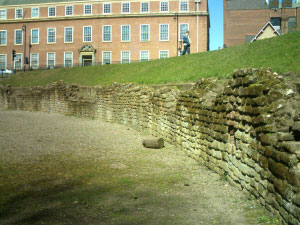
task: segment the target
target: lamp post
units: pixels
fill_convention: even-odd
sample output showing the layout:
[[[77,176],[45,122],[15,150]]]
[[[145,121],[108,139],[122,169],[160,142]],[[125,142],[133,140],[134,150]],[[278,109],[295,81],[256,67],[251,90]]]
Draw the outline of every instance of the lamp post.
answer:
[[[24,72],[26,69],[26,27],[25,23],[22,27],[22,29],[24,33],[24,53],[23,60],[24,68]]]
[[[176,49],[176,54],[178,57],[178,14],[176,11],[174,18],[173,18],[176,22],[177,23],[176,26],[176,32],[177,40],[176,38],[177,42]]]

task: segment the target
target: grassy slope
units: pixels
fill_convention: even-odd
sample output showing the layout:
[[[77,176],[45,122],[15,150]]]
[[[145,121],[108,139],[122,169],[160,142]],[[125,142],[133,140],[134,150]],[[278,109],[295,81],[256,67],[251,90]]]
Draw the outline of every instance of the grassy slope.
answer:
[[[110,84],[114,82],[123,83],[130,82],[134,82],[142,84],[151,84],[194,81],[200,77],[223,76],[228,76],[235,68],[256,67],[262,67],[269,68],[280,73],[289,72],[300,73],[300,31],[270,39],[258,41],[254,43],[245,44],[217,51],[189,55],[161,60],[154,60],[149,62],[111,65],[88,67],[81,67],[68,69],[66,68],[51,70],[45,70],[21,73],[11,79],[2,81],[2,83],[9,84],[15,86],[25,86],[46,85],[55,81],[63,80],[67,83],[74,83],[92,86]]]

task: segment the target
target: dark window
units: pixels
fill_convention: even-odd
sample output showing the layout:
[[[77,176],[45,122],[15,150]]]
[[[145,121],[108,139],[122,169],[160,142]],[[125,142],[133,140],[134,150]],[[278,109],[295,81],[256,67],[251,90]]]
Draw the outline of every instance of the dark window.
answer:
[[[281,18],[279,17],[271,17],[270,21],[272,25],[273,25],[275,29],[279,30],[281,27]]]
[[[288,32],[291,32],[296,31],[297,24],[296,21],[296,17],[290,17],[288,21]]]

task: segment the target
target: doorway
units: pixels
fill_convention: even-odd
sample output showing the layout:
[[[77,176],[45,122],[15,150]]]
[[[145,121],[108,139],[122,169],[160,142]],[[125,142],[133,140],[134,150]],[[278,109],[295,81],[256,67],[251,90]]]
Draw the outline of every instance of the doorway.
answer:
[[[82,65],[85,66],[92,66],[93,62],[92,55],[83,55],[82,58]]]

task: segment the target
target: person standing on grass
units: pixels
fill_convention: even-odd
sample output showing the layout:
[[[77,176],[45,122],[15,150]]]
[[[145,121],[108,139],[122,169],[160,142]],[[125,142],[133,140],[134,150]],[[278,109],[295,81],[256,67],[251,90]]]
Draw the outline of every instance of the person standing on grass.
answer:
[[[191,41],[189,35],[189,31],[186,31],[185,35],[183,37],[183,41],[184,49],[182,55],[189,54],[190,54],[190,47]]]

